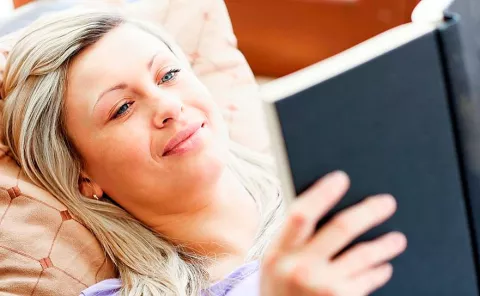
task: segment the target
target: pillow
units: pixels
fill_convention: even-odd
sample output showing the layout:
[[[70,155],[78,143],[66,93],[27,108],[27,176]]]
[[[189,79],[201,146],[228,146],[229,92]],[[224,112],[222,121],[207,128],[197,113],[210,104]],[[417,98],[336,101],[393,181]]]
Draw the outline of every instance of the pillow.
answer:
[[[0,144],[0,295],[79,295],[80,291],[104,279],[117,276],[113,264],[107,259],[94,236],[69,213],[67,209],[50,194],[36,186],[23,175],[19,167],[10,157],[7,146]],[[193,70],[211,91],[222,109],[229,124],[232,138],[255,149],[264,149],[267,137],[261,134],[256,138],[246,131],[250,125],[252,131],[259,128],[251,116],[259,118],[261,113],[259,104],[256,100],[257,87],[252,73],[245,59],[236,47],[236,41],[225,5],[223,0],[177,0],[173,1],[145,0],[131,4],[115,2],[130,13],[163,24],[190,58]],[[0,72],[3,65],[2,52],[6,55],[18,36],[16,33],[0,41]]]
[[[47,192],[29,182],[21,172],[18,166],[8,155],[8,150],[3,144],[0,148],[0,295],[79,295],[80,291],[93,284],[104,279],[115,277],[116,273],[112,264],[105,256],[94,236],[71,215],[65,207]]]

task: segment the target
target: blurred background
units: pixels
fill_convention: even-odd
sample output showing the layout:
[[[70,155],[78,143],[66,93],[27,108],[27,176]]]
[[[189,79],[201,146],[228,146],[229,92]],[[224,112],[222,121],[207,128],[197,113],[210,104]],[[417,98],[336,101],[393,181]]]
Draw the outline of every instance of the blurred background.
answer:
[[[411,12],[420,0],[225,0],[238,41],[238,46],[244,54],[256,75],[263,81],[282,76],[331,56],[391,28],[410,21]],[[15,9],[25,5],[30,2],[49,1],[47,0],[0,0],[0,21]]]
[[[0,19],[5,18],[13,11],[13,1],[9,0],[0,0]]]
[[[234,29],[239,41],[239,47],[246,57],[256,75],[272,77],[282,76],[331,56],[391,28],[410,21],[410,15],[419,0],[226,0]]]

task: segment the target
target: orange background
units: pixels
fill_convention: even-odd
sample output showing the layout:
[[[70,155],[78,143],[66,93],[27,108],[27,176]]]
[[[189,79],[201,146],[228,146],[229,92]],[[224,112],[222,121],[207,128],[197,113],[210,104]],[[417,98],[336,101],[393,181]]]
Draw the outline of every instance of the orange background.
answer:
[[[388,29],[410,21],[410,15],[419,0],[267,0],[225,0],[229,10],[235,32],[239,41],[239,48],[245,55],[256,75],[261,75],[277,77],[287,74],[333,55]]]
[[[410,14],[419,0],[225,0],[233,23],[233,27],[238,39],[240,49],[246,57],[256,75],[275,77],[282,76],[331,56],[388,29],[410,21]],[[13,0],[16,8],[32,0]]]

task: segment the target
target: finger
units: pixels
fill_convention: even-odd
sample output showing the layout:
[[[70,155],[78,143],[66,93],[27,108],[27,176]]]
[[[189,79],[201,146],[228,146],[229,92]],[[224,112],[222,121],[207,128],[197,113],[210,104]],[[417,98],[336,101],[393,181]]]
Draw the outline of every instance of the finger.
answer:
[[[317,221],[331,209],[340,199],[345,193],[349,185],[349,177],[343,172],[334,172],[321,179],[294,201],[291,207],[290,213],[286,220],[284,228],[279,237],[275,246],[279,252],[289,251],[305,243],[314,231]]]
[[[348,294],[339,294],[342,282],[345,282],[345,278],[332,274],[331,269],[327,266],[328,262],[323,262],[326,265],[322,265],[322,262],[314,262],[299,261],[297,256],[288,255],[279,262],[277,272],[277,285],[281,285],[285,292],[282,295],[344,295]]]
[[[332,266],[340,275],[347,276],[355,276],[359,273],[372,268],[392,259],[404,251],[407,245],[406,237],[402,233],[396,232],[392,232],[372,241],[358,244],[348,251],[333,261]]]
[[[316,235],[310,241],[305,248],[305,253],[308,257],[312,254],[317,254],[326,255],[332,257],[337,254],[357,237],[363,233],[388,219],[396,211],[396,203],[394,198],[390,195],[379,195],[368,198],[356,205],[344,210],[332,218],[327,224],[320,228]]]
[[[349,291],[346,291],[345,295],[369,295],[376,290],[383,286],[391,279],[393,272],[393,268],[391,264],[387,263],[385,264],[370,270],[354,278],[351,283],[348,287]]]

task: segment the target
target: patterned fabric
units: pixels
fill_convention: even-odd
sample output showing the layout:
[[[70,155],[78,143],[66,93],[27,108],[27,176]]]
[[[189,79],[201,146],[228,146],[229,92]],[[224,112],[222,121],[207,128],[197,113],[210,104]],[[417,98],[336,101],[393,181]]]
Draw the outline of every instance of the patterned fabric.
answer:
[[[9,293],[16,295],[77,295],[80,291],[97,282],[116,275],[111,262],[106,259],[97,241],[91,233],[73,217],[63,205],[45,191],[30,183],[22,173],[14,161],[9,157],[7,148],[3,144],[0,148],[0,294]]]
[[[0,144],[0,295],[26,295],[45,296],[60,295],[64,296],[77,295],[84,289],[102,280],[116,276],[113,265],[105,256],[94,236],[71,215],[65,207],[47,192],[36,186],[23,175],[14,161],[10,158],[7,148]],[[265,134],[251,132],[259,129],[261,108],[256,98],[257,86],[252,73],[244,57],[236,48],[236,41],[225,5],[222,0],[144,0],[120,6],[131,14],[163,24],[187,54],[196,74],[211,91],[222,109],[229,124],[232,138],[239,142],[256,149],[265,149],[266,138]],[[0,54],[7,54],[19,32],[0,40]],[[4,66],[0,55],[0,75]]]

